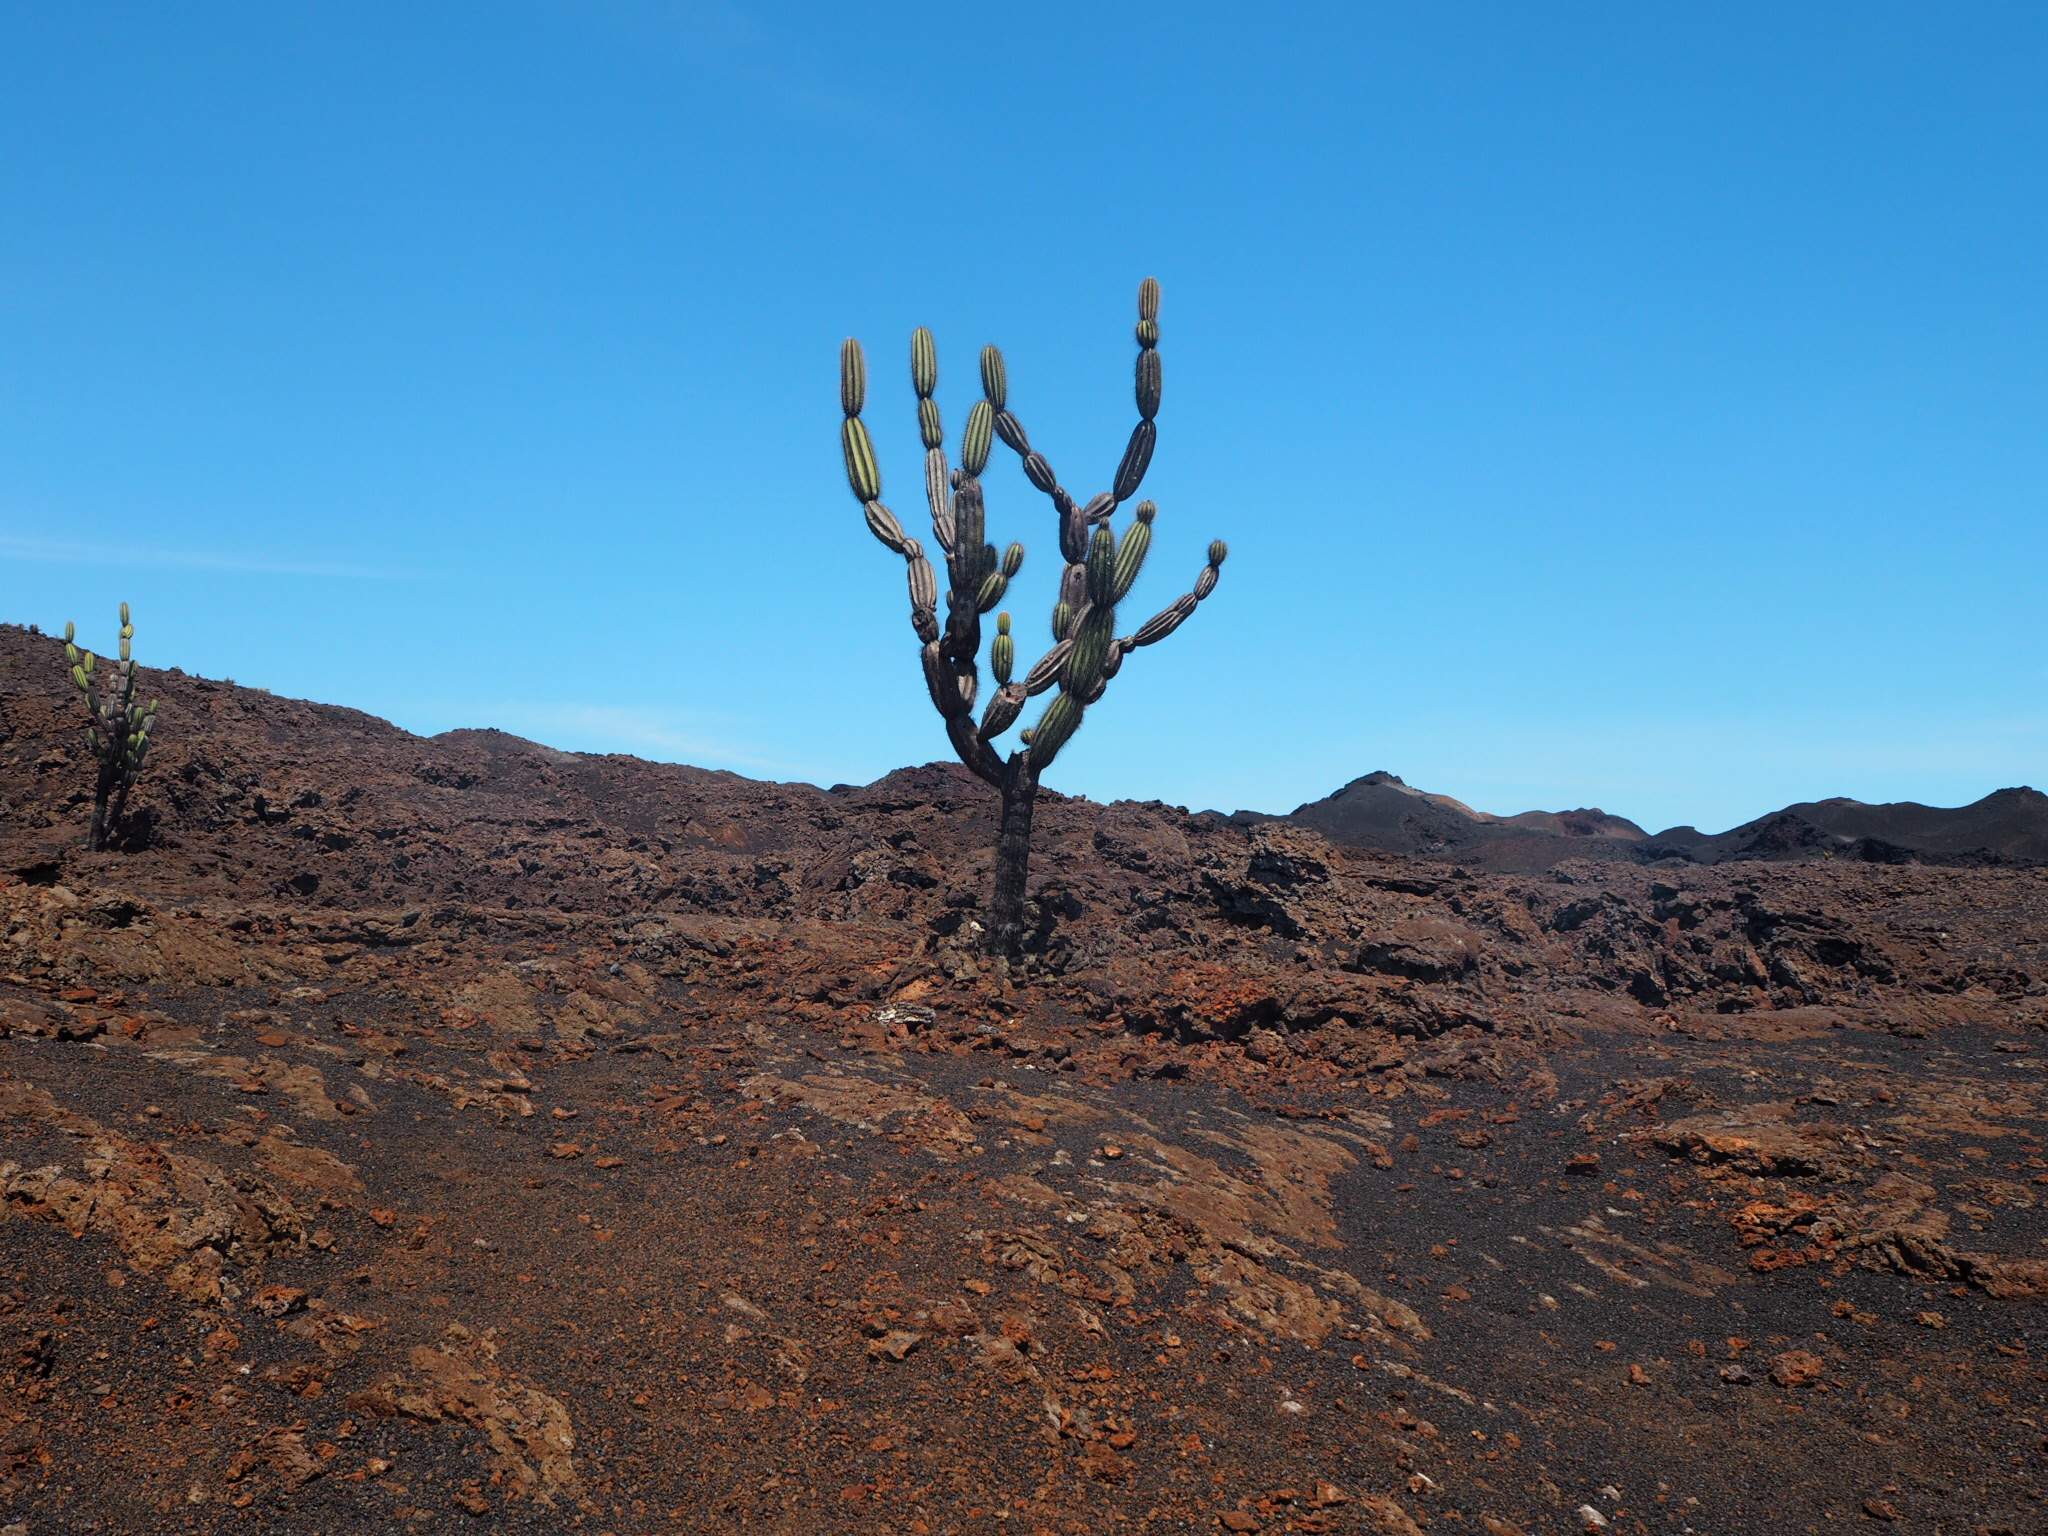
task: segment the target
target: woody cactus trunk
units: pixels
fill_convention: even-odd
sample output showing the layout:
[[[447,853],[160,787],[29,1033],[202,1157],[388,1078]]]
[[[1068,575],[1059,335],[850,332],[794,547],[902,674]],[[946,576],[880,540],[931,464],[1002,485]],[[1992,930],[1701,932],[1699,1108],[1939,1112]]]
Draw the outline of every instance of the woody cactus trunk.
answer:
[[[980,361],[982,395],[966,418],[958,468],[949,469],[936,393],[939,363],[932,333],[920,326],[910,340],[911,379],[925,456],[924,483],[935,538],[948,570],[947,615],[942,628],[937,612],[937,576],[924,548],[881,501],[882,482],[875,449],[865,424],[866,362],[858,341],[848,338],[841,353],[842,445],[849,484],[875,537],[907,562],[912,624],[921,642],[925,683],[961,762],[1002,794],[986,948],[997,957],[1015,956],[1022,946],[1033,813],[1041,779],[1133,650],[1166,638],[1214,588],[1228,548],[1216,540],[1192,589],[1126,636],[1115,635],[1118,605],[1129,595],[1149,551],[1157,508],[1151,501],[1139,501],[1120,536],[1112,525],[1119,507],[1137,492],[1153,455],[1162,382],[1158,337],[1159,285],[1148,277],[1139,288],[1135,390],[1139,419],[1108,490],[1077,504],[1008,405],[1005,361],[996,346],[984,347]],[[1026,558],[1021,543],[999,552],[986,538],[983,475],[996,437],[1019,454],[1026,479],[1053,501],[1064,568],[1051,617],[1052,647],[1018,680],[1010,613],[999,612],[988,658],[996,689],[976,722],[983,615],[996,609]],[[1016,723],[1028,699],[1056,687],[1058,692],[1006,758],[992,743]]]

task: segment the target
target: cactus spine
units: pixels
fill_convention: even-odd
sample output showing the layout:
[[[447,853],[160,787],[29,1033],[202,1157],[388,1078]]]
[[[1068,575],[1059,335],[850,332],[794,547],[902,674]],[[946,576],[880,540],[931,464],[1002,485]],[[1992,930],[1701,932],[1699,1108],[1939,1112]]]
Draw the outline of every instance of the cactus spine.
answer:
[[[103,688],[96,655],[75,646],[76,624],[66,623],[65,652],[71,679],[83,696],[89,712],[88,738],[97,766],[92,817],[88,833],[87,850],[100,852],[122,821],[129,794],[138,778],[153,736],[159,701],[138,702],[136,698],[137,669],[132,657],[133,627],[128,603],[121,605],[118,657],[109,688]]]
[[[1108,490],[1077,506],[1009,406],[1006,363],[996,346],[984,347],[978,362],[983,395],[970,410],[961,440],[959,468],[948,471],[937,391],[938,361],[935,340],[923,326],[911,335],[911,370],[935,540],[946,559],[947,615],[942,628],[937,615],[937,572],[881,499],[881,471],[862,415],[866,399],[866,362],[858,341],[848,338],[841,352],[842,447],[848,483],[877,539],[908,564],[912,616],[929,693],[962,762],[1003,794],[994,894],[985,938],[990,952],[1007,959],[1021,950],[1032,814],[1040,779],[1135,648],[1165,638],[1213,591],[1227,549],[1217,540],[1192,590],[1122,639],[1115,636],[1116,611],[1135,585],[1150,549],[1156,505],[1140,501],[1120,538],[1111,526],[1117,508],[1136,494],[1153,458],[1162,385],[1158,340],[1159,284],[1148,276],[1139,288],[1134,393],[1139,417]],[[1064,567],[1051,617],[1053,645],[1017,683],[1009,613],[999,614],[989,657],[996,688],[977,727],[972,713],[979,690],[980,617],[1001,603],[1024,562],[1024,546],[1012,542],[1000,555],[987,538],[982,476],[997,438],[1017,454],[1028,482],[1053,500]],[[1027,699],[1058,685],[1059,691],[1006,759],[991,743],[1015,724]]]

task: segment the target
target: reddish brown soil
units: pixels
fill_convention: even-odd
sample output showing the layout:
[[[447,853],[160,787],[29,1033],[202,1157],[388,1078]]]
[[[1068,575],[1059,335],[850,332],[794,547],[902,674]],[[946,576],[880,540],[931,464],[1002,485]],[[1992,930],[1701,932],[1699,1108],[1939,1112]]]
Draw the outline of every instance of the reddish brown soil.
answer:
[[[543,748],[488,732],[419,740],[362,715],[164,673],[161,730],[126,851],[83,855],[83,722],[47,639],[0,628],[0,919],[0,1520],[45,1532],[701,1532],[1580,1531],[1592,1512],[1613,1531],[2042,1530],[2048,1185],[2041,1062],[2048,872],[1868,864],[1566,865],[1535,875],[1485,875],[1150,805],[1045,804],[1034,955],[1006,976],[973,957],[993,808],[987,791],[943,765],[836,792]]]

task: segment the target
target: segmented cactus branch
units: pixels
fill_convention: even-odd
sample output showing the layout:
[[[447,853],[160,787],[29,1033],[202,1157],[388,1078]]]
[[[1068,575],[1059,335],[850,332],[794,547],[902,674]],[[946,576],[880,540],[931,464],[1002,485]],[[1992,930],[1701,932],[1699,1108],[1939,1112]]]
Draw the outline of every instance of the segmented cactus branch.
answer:
[[[1020,942],[1031,814],[1040,775],[1079,728],[1086,708],[1099,700],[1131,650],[1166,637],[1213,590],[1226,550],[1218,540],[1193,590],[1126,638],[1115,637],[1116,610],[1134,588],[1151,547],[1156,505],[1141,501],[1120,537],[1111,524],[1118,507],[1135,495],[1152,460],[1162,385],[1158,340],[1159,284],[1148,277],[1139,289],[1134,393],[1139,417],[1108,490],[1078,505],[1037,450],[1009,402],[1006,361],[997,347],[984,347],[979,360],[982,397],[971,408],[961,437],[959,467],[949,469],[936,390],[939,374],[936,341],[922,326],[911,335],[911,372],[934,538],[947,566],[946,618],[937,618],[937,570],[881,500],[882,474],[862,415],[866,401],[866,362],[858,341],[848,338],[841,351],[842,446],[848,482],[876,539],[906,561],[913,628],[918,635],[927,690],[962,763],[1004,793],[989,944],[998,954],[1014,954]],[[1063,570],[1051,618],[1053,646],[1019,681],[1012,681],[1016,660],[1009,613],[1000,614],[989,660],[997,687],[976,724],[982,616],[998,607],[1024,563],[1024,546],[1013,542],[1000,554],[987,536],[983,474],[997,438],[1018,455],[1027,480],[1054,502]],[[1060,689],[1006,760],[991,743],[1016,723],[1027,700],[1056,686]]]
[[[83,696],[89,713],[88,738],[97,764],[94,803],[87,844],[89,851],[100,851],[123,818],[128,796],[139,776],[151,741],[159,702],[153,699],[145,706],[135,700],[136,666],[131,653],[134,631],[127,602],[120,605],[119,657],[110,688],[102,688],[104,680],[94,653],[77,649],[75,623],[65,625],[65,650],[72,680]]]

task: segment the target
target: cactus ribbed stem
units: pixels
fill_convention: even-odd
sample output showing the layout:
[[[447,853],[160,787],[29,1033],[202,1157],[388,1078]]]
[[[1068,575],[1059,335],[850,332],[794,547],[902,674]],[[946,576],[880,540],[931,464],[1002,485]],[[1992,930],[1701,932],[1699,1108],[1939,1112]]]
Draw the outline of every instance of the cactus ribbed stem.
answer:
[[[907,555],[910,542],[899,521],[889,509],[878,501],[870,501],[864,505],[867,526],[879,541],[899,555]]]

